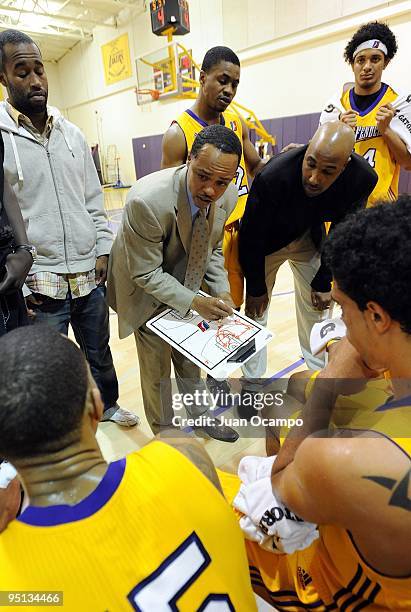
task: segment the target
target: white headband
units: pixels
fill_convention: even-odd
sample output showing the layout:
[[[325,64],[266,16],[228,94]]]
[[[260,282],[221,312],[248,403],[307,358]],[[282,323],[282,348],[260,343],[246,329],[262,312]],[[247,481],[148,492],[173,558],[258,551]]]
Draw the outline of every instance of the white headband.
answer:
[[[386,57],[388,53],[388,52],[387,48],[384,43],[377,39],[372,39],[364,42],[359,45],[355,50],[353,54],[353,58],[361,51],[365,49],[377,49],[383,52]]]

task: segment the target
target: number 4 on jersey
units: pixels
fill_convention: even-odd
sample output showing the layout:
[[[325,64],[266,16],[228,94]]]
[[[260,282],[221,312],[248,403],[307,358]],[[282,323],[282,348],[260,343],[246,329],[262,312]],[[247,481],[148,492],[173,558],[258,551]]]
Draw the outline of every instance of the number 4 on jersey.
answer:
[[[375,159],[376,149],[374,148],[369,148],[363,156],[365,160],[369,163],[372,168],[376,167],[375,166]]]

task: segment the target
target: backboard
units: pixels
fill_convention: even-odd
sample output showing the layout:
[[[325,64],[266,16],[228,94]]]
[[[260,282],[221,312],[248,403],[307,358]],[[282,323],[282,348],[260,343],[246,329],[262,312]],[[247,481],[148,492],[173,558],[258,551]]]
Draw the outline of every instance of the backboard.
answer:
[[[137,89],[137,101],[139,105],[149,103],[158,98],[163,99],[169,97],[188,96],[196,91],[196,86],[190,81],[195,81],[195,66],[190,52],[178,43],[172,42],[164,45],[161,49],[136,57]],[[146,95],[151,92],[151,95]]]

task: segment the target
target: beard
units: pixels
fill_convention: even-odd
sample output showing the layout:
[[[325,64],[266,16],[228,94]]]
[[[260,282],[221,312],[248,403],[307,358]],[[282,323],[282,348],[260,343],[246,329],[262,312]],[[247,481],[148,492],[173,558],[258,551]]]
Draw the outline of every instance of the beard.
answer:
[[[45,112],[47,108],[48,93],[47,90],[43,90],[45,94],[45,97],[40,99],[35,100],[26,96],[28,95],[23,93],[22,94],[21,90],[10,84],[9,85],[10,100],[15,108],[20,112],[28,116],[35,114],[39,114]]]

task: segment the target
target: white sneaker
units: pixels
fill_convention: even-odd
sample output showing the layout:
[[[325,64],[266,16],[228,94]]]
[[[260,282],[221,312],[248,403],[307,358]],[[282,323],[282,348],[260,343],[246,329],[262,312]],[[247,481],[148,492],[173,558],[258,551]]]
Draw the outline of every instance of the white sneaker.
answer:
[[[127,427],[132,427],[140,424],[140,418],[134,413],[122,408],[116,403],[115,405],[108,409],[104,411],[101,420],[103,422],[114,422],[120,426]]]

